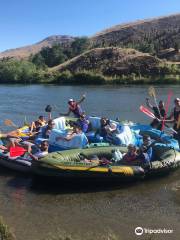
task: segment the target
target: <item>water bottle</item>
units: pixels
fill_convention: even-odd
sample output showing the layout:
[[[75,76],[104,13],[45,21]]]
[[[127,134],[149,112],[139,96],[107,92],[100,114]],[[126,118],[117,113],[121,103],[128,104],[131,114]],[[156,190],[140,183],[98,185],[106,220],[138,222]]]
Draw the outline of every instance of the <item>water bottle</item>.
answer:
[[[114,149],[113,156],[113,160],[116,162],[120,161],[123,157],[122,154],[119,149],[115,150]]]

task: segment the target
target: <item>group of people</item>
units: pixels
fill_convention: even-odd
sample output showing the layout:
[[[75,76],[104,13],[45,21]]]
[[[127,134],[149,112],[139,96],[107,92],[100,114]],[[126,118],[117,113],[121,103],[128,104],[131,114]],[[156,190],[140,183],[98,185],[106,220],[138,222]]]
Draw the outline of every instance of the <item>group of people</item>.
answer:
[[[178,142],[180,147],[180,98],[175,98],[174,101],[174,106],[169,116],[168,117],[165,109],[165,105],[163,101],[162,100],[160,101],[159,102],[158,106],[153,106],[150,102],[148,98],[147,97],[146,102],[147,106],[153,111],[156,118],[156,119],[153,120],[150,125],[154,128],[159,129],[157,130],[162,130],[162,123],[164,120],[164,124],[168,127],[167,123],[169,123],[173,124],[174,134],[174,138],[179,141]]]
[[[40,115],[37,120],[32,122],[29,128],[29,139],[26,141],[22,141],[20,138],[13,134],[1,134],[0,138],[6,138],[7,142],[6,146],[1,144],[0,147],[1,151],[9,151],[10,147],[21,146],[25,147],[32,158],[33,159],[38,159],[47,155],[49,146],[48,140],[55,123],[51,117],[51,113],[46,121],[45,117]],[[59,113],[63,116],[69,116],[72,112],[77,119],[77,122],[68,122],[72,128],[68,131],[66,136],[60,136],[56,138],[56,141],[64,140],[69,141],[73,139],[77,134],[86,133],[92,130],[92,127],[88,117],[81,107],[80,104],[85,100],[86,96],[84,94],[79,101],[72,100],[74,99],[69,99],[68,104],[69,108],[67,113]],[[175,105],[170,115],[171,116],[166,116],[166,111],[164,106],[164,102],[161,100],[157,106],[153,106],[149,99],[146,99],[146,103],[149,108],[154,111],[155,118],[150,125],[155,128],[162,130],[162,120],[168,123],[174,123],[173,127],[176,132],[173,137],[178,140],[180,145],[180,99],[176,98],[174,101]],[[138,150],[134,145],[130,144],[128,147],[128,152],[123,157],[122,162],[131,163],[141,159],[141,162],[147,163],[151,160],[152,156],[152,142],[150,136],[143,136],[143,142],[142,146]],[[116,144],[116,137],[119,131],[117,124],[104,117],[100,118],[100,127],[95,133],[95,138],[102,137],[104,141],[114,144]],[[42,141],[38,148],[34,141],[41,131],[42,139],[48,139]]]
[[[51,117],[51,110],[49,105],[46,109],[48,113],[48,119],[46,120],[44,116],[39,116],[38,119],[32,122],[29,127],[29,134],[28,139],[24,140],[19,136],[19,131],[13,131],[9,133],[1,133],[0,138],[4,140],[0,144],[0,151],[8,154],[11,153],[11,150],[17,147],[23,147],[31,158],[36,160],[46,156],[48,153],[49,148],[49,144],[48,140],[52,130],[54,128],[55,124],[54,120]],[[61,113],[60,115],[68,116],[71,112],[75,114],[73,115],[78,118],[77,122],[73,123],[72,130],[69,130],[65,137],[57,137],[57,141],[62,139],[66,141],[70,141],[74,136],[83,132],[87,132],[90,124],[85,114],[82,110],[79,104],[86,98],[84,94],[81,99],[77,103],[74,99],[69,99],[68,103],[69,107],[69,111],[64,114]],[[35,144],[35,140],[39,135],[40,133],[42,140],[40,144]]]
[[[153,156],[153,148],[152,148],[154,143],[150,137],[149,135],[143,135],[143,142],[139,149],[135,148],[137,147],[132,144],[129,144],[128,147],[128,151],[122,158],[122,163],[124,163],[130,165],[142,165],[146,167],[146,166],[148,167],[149,166]]]

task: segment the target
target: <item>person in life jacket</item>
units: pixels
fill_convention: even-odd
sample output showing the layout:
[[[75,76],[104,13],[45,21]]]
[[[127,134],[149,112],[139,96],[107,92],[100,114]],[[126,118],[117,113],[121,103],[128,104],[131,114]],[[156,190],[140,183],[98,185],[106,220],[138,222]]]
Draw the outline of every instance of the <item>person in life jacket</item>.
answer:
[[[153,146],[155,142],[154,143],[149,135],[143,135],[143,142],[139,149],[138,159],[139,158],[140,158],[142,162],[147,163],[149,163],[152,159],[153,154],[153,150],[152,146]]]
[[[132,164],[136,159],[137,161],[137,157],[136,148],[133,144],[129,144],[128,147],[128,152],[123,156],[122,161],[125,163]]]
[[[91,125],[89,120],[85,113],[84,112],[79,116],[81,117],[77,120],[76,124],[81,127],[83,133],[84,132],[85,133],[91,130]]]
[[[173,127],[173,129],[178,133],[174,133],[174,137],[177,141],[178,139],[179,145],[180,147],[180,98],[175,98],[174,103],[175,105],[172,111],[171,112],[170,116],[164,121],[169,122],[170,122],[174,124]]]
[[[40,128],[46,125],[46,121],[44,117],[45,116],[39,116],[39,118],[35,121],[32,122],[30,128],[30,133],[37,132],[39,132]]]
[[[161,119],[165,117],[165,113],[166,113],[164,105],[164,102],[161,100],[159,101],[158,108],[157,107],[152,105],[149,100],[150,99],[146,98],[146,105],[152,110],[153,110],[155,116],[159,119]],[[150,124],[152,128],[157,128],[155,129],[161,130],[162,126],[162,123],[160,122],[156,119],[155,119],[150,123],[152,124]]]
[[[70,99],[68,100],[69,110],[67,113],[60,113],[60,115],[67,116],[69,116],[71,112],[74,114],[74,117],[79,118],[80,118],[80,117],[83,112],[81,108],[80,103],[81,103],[85,100],[86,96],[85,93],[79,101],[75,101],[74,99]]]

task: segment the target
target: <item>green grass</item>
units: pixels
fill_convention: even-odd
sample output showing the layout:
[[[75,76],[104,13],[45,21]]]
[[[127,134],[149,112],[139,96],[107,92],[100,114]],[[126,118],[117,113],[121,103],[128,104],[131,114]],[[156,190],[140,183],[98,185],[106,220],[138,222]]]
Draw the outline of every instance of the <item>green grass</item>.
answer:
[[[15,235],[11,232],[10,228],[4,223],[2,217],[0,217],[0,240],[16,240],[16,239]]]

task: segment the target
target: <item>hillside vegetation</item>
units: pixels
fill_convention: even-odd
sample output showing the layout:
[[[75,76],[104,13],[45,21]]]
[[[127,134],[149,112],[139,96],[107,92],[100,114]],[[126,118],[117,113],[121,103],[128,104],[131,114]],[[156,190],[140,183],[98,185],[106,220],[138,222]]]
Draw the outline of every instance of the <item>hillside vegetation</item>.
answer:
[[[116,46],[121,47],[129,47],[137,49],[143,52],[147,52],[157,54],[161,50],[171,48],[176,48],[180,43],[180,14],[176,14],[178,15],[173,15],[165,17],[155,19],[139,21],[133,23],[118,25],[111,28],[105,30],[97,34],[91,38],[94,47]]]
[[[0,54],[0,83],[38,83],[79,84],[126,83],[151,83],[152,81],[158,83],[180,83],[180,54],[179,50],[180,42],[180,14],[148,20],[142,20],[131,23],[118,25],[105,30],[96,34],[92,37],[75,37],[58,35],[49,37],[36,44],[16,49],[6,51]]]
[[[133,49],[126,49],[111,47],[106,48],[98,48],[90,50],[60,65],[53,68],[52,71],[64,71],[68,70],[73,73],[74,72],[79,72],[84,70],[87,71],[93,71],[97,73],[101,73],[104,75],[118,75],[135,73],[142,74],[154,74],[159,73],[159,65],[162,61],[157,58],[145,53],[142,53]]]
[[[10,58],[12,57],[18,59],[22,59],[26,58],[26,59],[31,55],[38,53],[42,49],[46,47],[51,47],[56,44],[61,44],[66,46],[67,45],[72,42],[75,38],[70,36],[62,35],[58,35],[56,36],[52,36],[48,37],[41,41],[37,43],[31,45],[18,48],[14,49],[10,49],[0,53],[0,59],[5,58]]]

